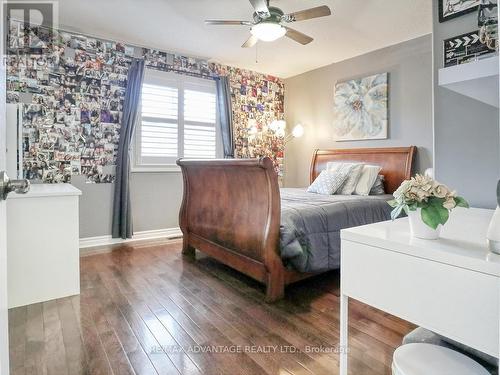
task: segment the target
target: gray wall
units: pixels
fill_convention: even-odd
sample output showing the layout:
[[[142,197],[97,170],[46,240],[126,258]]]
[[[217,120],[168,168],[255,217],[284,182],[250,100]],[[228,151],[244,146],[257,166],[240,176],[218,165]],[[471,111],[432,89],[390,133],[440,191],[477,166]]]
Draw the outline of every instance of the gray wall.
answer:
[[[313,150],[317,148],[351,148],[404,146],[415,145],[419,148],[416,167],[420,172],[432,166],[433,135],[432,130],[432,37],[428,35],[311,71],[285,80],[286,93],[285,98],[285,111],[287,123],[290,129],[298,123],[304,124],[306,130],[304,136],[288,143],[285,156],[285,187],[299,187],[308,185],[310,163]],[[335,117],[333,105],[334,85],[338,82],[382,72],[389,72],[389,136],[387,140],[358,141],[354,142],[335,142],[332,126]]]
[[[433,27],[434,49],[435,90],[435,171],[437,179],[455,189],[468,200],[474,206],[479,207],[492,208],[496,206],[496,182],[499,176],[500,167],[499,142],[499,126],[498,109],[441,87],[437,85],[437,70],[443,67],[443,40],[455,36],[477,29],[477,14],[473,13],[442,23],[438,22],[438,0],[433,0]]]
[[[134,228],[134,232],[178,227],[178,214],[182,197],[182,173],[168,172],[159,173],[131,173],[131,197]],[[71,183],[84,192],[80,198],[80,238],[111,235],[111,218],[113,199],[113,192],[114,184],[86,184],[84,177],[74,176]]]

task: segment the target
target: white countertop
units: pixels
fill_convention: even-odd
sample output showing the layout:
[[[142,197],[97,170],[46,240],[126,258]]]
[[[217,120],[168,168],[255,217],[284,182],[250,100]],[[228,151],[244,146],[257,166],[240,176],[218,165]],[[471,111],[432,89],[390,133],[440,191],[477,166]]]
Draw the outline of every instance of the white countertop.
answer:
[[[401,218],[393,222],[389,221],[347,229],[341,231],[341,240],[347,240],[394,251],[447,264],[457,266],[500,277],[500,256],[489,252],[486,236],[489,224],[493,215],[493,210],[471,208],[471,209],[456,208],[451,214],[449,222],[444,226],[440,238],[436,240],[423,240],[410,237],[408,218]]]
[[[71,184],[63,183],[58,184],[31,184],[30,191],[26,194],[18,194],[12,193],[8,195],[8,200],[15,199],[21,199],[34,198],[47,197],[70,196],[78,196],[82,194],[82,192]]]

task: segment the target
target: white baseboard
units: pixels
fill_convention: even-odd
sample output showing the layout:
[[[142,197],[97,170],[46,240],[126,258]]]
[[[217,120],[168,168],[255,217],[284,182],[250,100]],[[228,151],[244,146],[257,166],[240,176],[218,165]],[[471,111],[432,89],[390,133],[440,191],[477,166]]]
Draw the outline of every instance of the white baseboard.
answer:
[[[167,239],[172,239],[182,237],[182,233],[179,227],[174,228],[170,228],[155,230],[143,231],[134,233],[133,237],[129,239],[114,238],[110,235],[84,238],[79,239],[80,255],[87,255],[97,253],[103,251],[95,251],[89,248],[101,247],[106,246],[131,242],[144,240]],[[83,250],[88,249],[90,250]]]

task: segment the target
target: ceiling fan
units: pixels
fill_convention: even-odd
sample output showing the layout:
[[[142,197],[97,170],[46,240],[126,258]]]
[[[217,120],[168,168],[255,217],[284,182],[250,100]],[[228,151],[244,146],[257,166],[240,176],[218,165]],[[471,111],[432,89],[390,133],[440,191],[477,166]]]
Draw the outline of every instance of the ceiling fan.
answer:
[[[249,0],[255,10],[252,21],[224,20],[205,20],[206,25],[238,25],[251,26],[250,31],[252,35],[241,47],[248,48],[254,46],[259,40],[268,42],[273,41],[285,36],[303,45],[313,42],[312,38],[298,31],[285,26],[284,24],[332,15],[328,6],[321,6],[287,14],[285,14],[280,8],[269,6],[269,0]]]

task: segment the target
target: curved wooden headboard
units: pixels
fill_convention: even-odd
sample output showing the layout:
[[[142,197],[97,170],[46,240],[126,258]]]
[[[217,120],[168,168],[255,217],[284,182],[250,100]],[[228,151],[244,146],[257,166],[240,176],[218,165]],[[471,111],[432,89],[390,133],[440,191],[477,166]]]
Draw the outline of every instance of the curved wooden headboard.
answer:
[[[380,174],[385,175],[385,184],[386,192],[392,194],[400,185],[405,180],[410,178],[412,172],[414,157],[417,149],[414,145],[409,147],[385,148],[369,148],[347,149],[315,150],[312,160],[310,174],[310,181],[313,182],[320,172],[326,169],[328,162],[340,161],[345,162],[363,162],[369,164],[378,165],[382,167]]]

